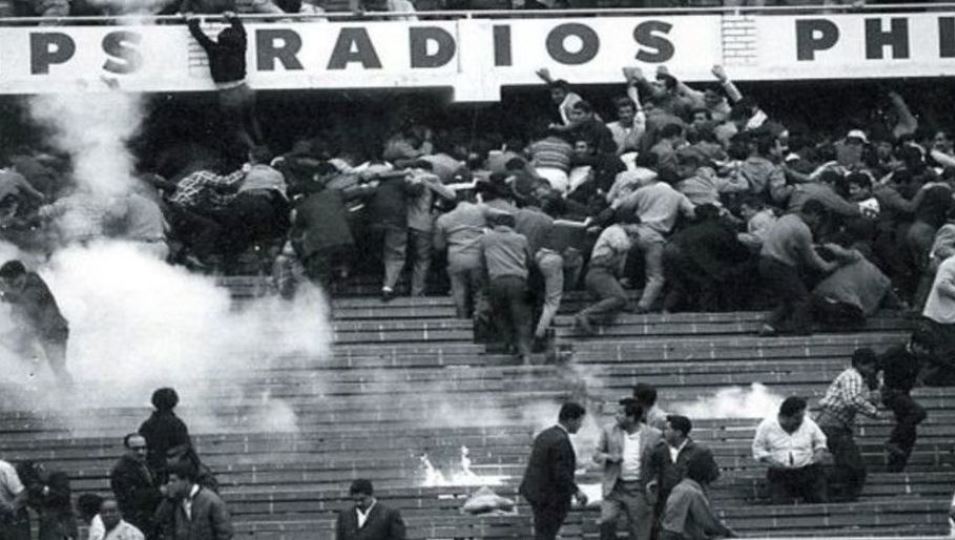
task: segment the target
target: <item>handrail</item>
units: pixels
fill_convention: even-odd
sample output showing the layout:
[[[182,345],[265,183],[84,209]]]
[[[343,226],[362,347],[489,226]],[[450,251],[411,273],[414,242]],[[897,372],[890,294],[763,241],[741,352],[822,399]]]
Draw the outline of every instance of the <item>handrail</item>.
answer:
[[[241,14],[239,18],[249,21],[292,21],[299,22],[335,20],[360,21],[390,19],[399,20],[414,17],[418,19],[505,18],[525,18],[530,16],[548,18],[607,16],[661,16],[715,14],[767,15],[781,13],[801,15],[845,13],[920,12],[937,12],[952,11],[955,16],[955,3],[883,4],[866,6],[836,5],[752,6],[714,6],[659,8],[608,8],[545,10],[447,10],[404,12],[330,12],[318,14]],[[32,17],[0,17],[0,26],[12,26],[38,24],[46,26],[66,26],[74,24],[100,23],[138,25],[184,22],[182,15],[106,15],[100,16]],[[222,16],[216,14],[197,14],[202,19],[214,19]]]

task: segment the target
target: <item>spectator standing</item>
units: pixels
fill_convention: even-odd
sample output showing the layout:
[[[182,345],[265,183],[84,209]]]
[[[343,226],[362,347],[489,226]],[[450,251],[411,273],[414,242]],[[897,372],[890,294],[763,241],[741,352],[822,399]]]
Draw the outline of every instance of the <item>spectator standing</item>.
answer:
[[[919,326],[913,333],[907,342],[890,347],[880,358],[880,367],[883,372],[882,402],[895,415],[895,423],[885,446],[888,454],[887,472],[902,472],[906,466],[917,439],[917,426],[927,418],[926,409],[913,399],[911,392],[918,382],[919,374],[927,359],[932,356],[931,344],[932,340],[931,332],[925,326]]]
[[[399,511],[391,508],[379,502],[375,497],[372,483],[365,479],[356,479],[350,486],[349,495],[353,501],[353,506],[346,510],[338,513],[336,523],[336,535],[335,540],[405,540],[406,536],[405,525]]]
[[[411,282],[411,296],[424,296],[426,279],[431,266],[433,249],[434,219],[432,208],[437,198],[447,201],[454,201],[456,196],[452,190],[441,183],[440,178],[432,172],[432,164],[426,161],[419,160],[411,164],[410,180],[412,195],[408,200],[406,215],[406,226],[414,255]]]
[[[117,500],[106,499],[102,501],[98,514],[91,521],[88,540],[145,540],[144,534],[136,527],[122,518]]]
[[[781,405],[778,414],[764,419],[757,428],[752,447],[754,459],[769,466],[767,476],[770,497],[773,504],[782,504],[799,497],[809,503],[821,503],[826,501],[826,479],[820,464],[827,453],[825,435],[816,423],[806,416],[807,402],[801,398],[792,396],[785,399]]]
[[[626,514],[630,540],[649,540],[652,532],[659,476],[659,460],[654,459],[654,454],[660,452],[664,446],[661,433],[658,429],[649,427],[643,421],[645,411],[635,399],[629,398],[621,400],[614,423],[603,429],[593,460],[603,467],[601,515],[600,520],[600,540],[611,540],[616,538],[617,522],[621,513]]]
[[[163,530],[163,538],[167,540],[229,540],[234,536],[231,518],[224,502],[215,492],[199,485],[196,481],[196,471],[189,463],[181,462],[169,468],[166,489],[167,498],[161,503],[156,515],[160,517]]]
[[[38,514],[38,540],[78,539],[78,530],[72,504],[72,495],[69,476],[63,471],[46,469],[42,464],[24,460],[16,467],[17,473],[28,493],[27,504]]]
[[[12,260],[5,263],[0,268],[0,286],[3,301],[11,305],[12,314],[18,333],[19,349],[25,353],[42,353],[48,363],[60,387],[67,388],[72,387],[72,378],[66,368],[66,356],[69,333],[68,323],[60,311],[55,298],[44,280],[36,272],[28,272],[20,260]]]
[[[31,536],[29,515],[26,505],[29,494],[20,479],[14,466],[6,461],[0,460],[0,536],[5,540],[30,540]]]
[[[955,321],[955,255],[943,261],[939,266],[930,292],[922,312],[923,322],[930,330],[933,337],[932,354],[924,370],[922,381],[935,386],[942,386],[955,383]]]
[[[829,477],[830,497],[836,492],[836,487],[841,488],[840,498],[852,501],[858,498],[864,486],[867,474],[865,464],[854,439],[855,419],[858,413],[877,419],[879,414],[871,392],[877,390],[878,382],[876,378],[878,367],[878,357],[871,349],[863,348],[856,350],[853,354],[851,367],[842,372],[830,385],[820,403],[820,409],[816,416],[816,422],[825,434],[829,451],[833,457],[833,468]]]
[[[651,427],[658,429],[662,432],[666,426],[667,420],[667,413],[662,410],[657,404],[658,393],[655,387],[646,383],[637,383],[633,388],[633,397],[643,409],[644,415],[642,421]]]
[[[529,502],[533,513],[535,540],[555,540],[571,506],[572,499],[576,499],[579,505],[585,506],[588,498],[578,487],[574,478],[576,467],[576,455],[569,436],[578,432],[582,424],[586,411],[581,405],[571,402],[563,405],[559,413],[558,424],[543,431],[535,437],[531,454],[519,490],[520,494]]]
[[[138,433],[144,437],[147,447],[147,453],[146,462],[151,472],[156,474],[159,484],[166,483],[166,454],[169,449],[184,444],[190,444],[191,441],[186,424],[173,412],[179,401],[179,396],[173,388],[165,387],[156,390],[152,395],[151,402],[155,409],[151,416],[140,426]]]
[[[692,429],[692,423],[688,417],[677,415],[667,415],[663,436],[666,444],[655,458],[661,461],[661,478],[659,490],[659,501],[658,505],[662,510],[672,490],[687,476],[691,461],[699,460],[703,475],[694,480],[705,490],[720,477],[720,469],[709,449],[696,443],[689,435]]]
[[[489,280],[489,298],[495,322],[507,348],[515,351],[521,362],[530,363],[532,327],[532,313],[528,300],[527,280],[529,272],[528,265],[532,258],[527,239],[514,230],[515,218],[510,214],[497,214],[489,217],[489,222],[494,228],[480,239],[482,256]]]
[[[124,520],[152,539],[156,533],[153,518],[155,512],[162,499],[158,480],[146,463],[147,451],[146,439],[138,433],[130,433],[123,438],[125,453],[115,464],[110,475],[110,485],[115,497],[116,502]]]
[[[456,313],[459,318],[470,318],[473,313],[477,298],[484,287],[484,270],[482,265],[481,240],[487,225],[486,212],[482,207],[468,200],[463,200],[458,202],[454,209],[438,217],[435,224],[434,245],[437,250],[447,249],[447,271],[451,287],[451,292],[456,308]]]

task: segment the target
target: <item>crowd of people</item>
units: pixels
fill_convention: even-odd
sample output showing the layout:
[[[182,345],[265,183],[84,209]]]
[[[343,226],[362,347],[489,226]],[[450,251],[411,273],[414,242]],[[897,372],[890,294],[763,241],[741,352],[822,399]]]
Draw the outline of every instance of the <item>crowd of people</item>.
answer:
[[[537,73],[549,88],[551,118],[538,118],[525,133],[474,135],[454,129],[433,130],[420,121],[403,125],[375,149],[350,147],[331,136],[301,138],[286,153],[276,155],[263,143],[254,94],[245,83],[245,33],[240,20],[228,13],[229,26],[213,42],[190,19],[190,28],[207,50],[225,120],[221,139],[241,156],[242,166],[196,158],[168,171],[141,171],[126,194],[105,196],[61,180],[70,165],[43,153],[17,152],[0,175],[0,235],[20,245],[85,243],[106,236],[122,238],[163,259],[208,272],[273,274],[282,293],[289,297],[304,280],[313,280],[330,292],[352,275],[380,275],[383,302],[399,294],[403,268],[410,267],[410,295],[451,293],[459,317],[474,318],[477,339],[500,342],[525,362],[545,345],[565,291],[585,289],[596,301],[574,316],[578,332],[591,335],[631,306],[631,289],[638,291],[633,313],[770,309],[760,335],[805,334],[817,328],[854,329],[883,306],[922,315],[939,369],[938,384],[947,384],[955,374],[944,353],[955,347],[955,308],[952,287],[955,247],[955,151],[949,131],[918,120],[898,93],[889,92],[886,114],[835,135],[816,132],[797,122],[789,129],[739,90],[722,67],[714,66],[715,84],[693,89],[662,67],[651,77],[637,68],[626,68],[614,119],[602,118],[592,104],[544,68]]]
[[[915,445],[918,425],[927,417],[924,409],[909,394],[927,355],[918,335],[880,355],[865,347],[854,351],[850,366],[836,377],[810,416],[808,400],[794,395],[783,399],[777,413],[764,418],[756,428],[752,444],[752,459],[766,469],[766,498],[773,504],[844,502],[857,500],[863,492],[868,470],[854,438],[857,415],[896,420],[885,446],[887,472],[903,472]],[[691,439],[692,419],[663,412],[657,404],[657,392],[651,385],[637,384],[631,396],[621,399],[613,422],[603,428],[593,453],[593,462],[602,469],[600,527],[600,540],[616,539],[619,517],[625,516],[631,540],[694,540],[738,536],[719,519],[709,500],[710,485],[720,479],[720,467],[712,451]],[[519,491],[532,508],[536,539],[554,540],[575,501],[583,508],[589,499],[576,482],[577,454],[569,436],[579,432],[587,410],[575,402],[564,403],[556,425],[537,434]]]

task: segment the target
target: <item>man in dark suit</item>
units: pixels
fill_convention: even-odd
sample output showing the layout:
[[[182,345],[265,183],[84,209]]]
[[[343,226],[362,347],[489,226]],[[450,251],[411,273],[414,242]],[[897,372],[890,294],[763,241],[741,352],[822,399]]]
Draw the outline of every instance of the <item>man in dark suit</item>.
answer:
[[[153,516],[162,499],[158,481],[146,463],[146,454],[147,450],[145,438],[137,433],[130,433],[124,437],[123,442],[126,452],[115,464],[110,475],[110,484],[123,519],[140,530],[148,538],[155,538],[155,530]]]
[[[587,497],[578,487],[574,479],[576,464],[576,455],[568,435],[578,433],[586,412],[580,404],[570,402],[563,405],[559,413],[558,424],[541,432],[534,440],[532,452],[519,491],[530,504],[534,517],[535,540],[554,540],[571,507],[572,498],[576,498],[581,507],[586,505]]]
[[[699,467],[703,467],[702,473],[705,473],[699,483],[704,490],[720,477],[720,469],[709,449],[695,443],[689,436],[692,426],[690,419],[684,416],[676,415],[667,415],[666,424],[663,434],[666,444],[661,448],[656,457],[661,463],[661,476],[658,510],[661,514],[667,498],[675,486],[681,482],[687,475],[688,464],[693,460],[699,460]]]
[[[224,502],[213,491],[203,487],[196,483],[197,472],[192,464],[187,462],[178,462],[168,468],[169,479],[166,484],[167,499],[162,502],[157,512],[163,528],[163,539],[168,540],[230,540],[233,536],[233,529],[230,516]]]
[[[351,485],[349,493],[354,503],[352,507],[338,514],[336,525],[336,540],[405,540],[405,525],[398,511],[390,508],[377,501],[373,494],[373,484],[367,479],[356,479]]]

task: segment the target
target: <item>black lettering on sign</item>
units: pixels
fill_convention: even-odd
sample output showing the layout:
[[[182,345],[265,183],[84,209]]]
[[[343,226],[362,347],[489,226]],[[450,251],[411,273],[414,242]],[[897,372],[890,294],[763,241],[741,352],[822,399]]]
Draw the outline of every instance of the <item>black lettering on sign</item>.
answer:
[[[327,69],[332,70],[343,70],[350,62],[360,62],[365,69],[380,69],[382,65],[368,34],[364,28],[343,28],[340,32],[332,52]]]
[[[546,47],[549,55],[557,62],[568,65],[579,65],[590,61],[597,55],[600,45],[599,37],[593,29],[583,24],[577,23],[566,23],[555,27],[548,35],[546,39]],[[566,39],[571,36],[575,36],[582,41],[582,48],[576,52],[566,50]]]
[[[57,32],[30,33],[31,74],[48,74],[52,64],[63,64],[73,57],[76,49],[75,42],[68,34]]]
[[[955,57],[955,17],[940,17],[938,21],[939,29],[939,49],[941,58],[951,58]]]
[[[661,21],[646,21],[636,26],[633,33],[634,40],[641,47],[634,57],[639,61],[649,63],[663,63],[672,59],[676,48],[666,36],[672,28],[672,24]]]
[[[508,25],[494,25],[493,30],[495,66],[511,66],[513,62],[512,58],[511,41],[511,27]]]
[[[905,59],[909,58],[908,20],[904,18],[890,18],[890,28],[887,32],[882,29],[882,20],[878,18],[870,18],[865,20],[866,59],[884,59],[884,49],[887,45],[892,48],[892,59]]]
[[[276,61],[280,62],[285,70],[304,70],[303,66],[297,57],[302,47],[302,39],[298,33],[289,29],[257,29],[256,34],[256,53],[257,71],[276,71]]]
[[[456,44],[453,36],[445,30],[439,27],[414,27],[409,30],[411,68],[436,68],[446,65],[454,56],[456,49]],[[428,49],[429,42],[434,42],[438,46],[434,54],[429,54]]]
[[[795,21],[797,60],[802,61],[814,61],[816,52],[830,49],[837,43],[840,33],[837,25],[828,19],[804,19]]]
[[[143,40],[141,34],[128,31],[114,31],[105,35],[102,41],[102,50],[111,57],[107,59],[103,67],[107,71],[116,74],[128,74],[139,70],[143,62],[143,57],[136,46]]]

